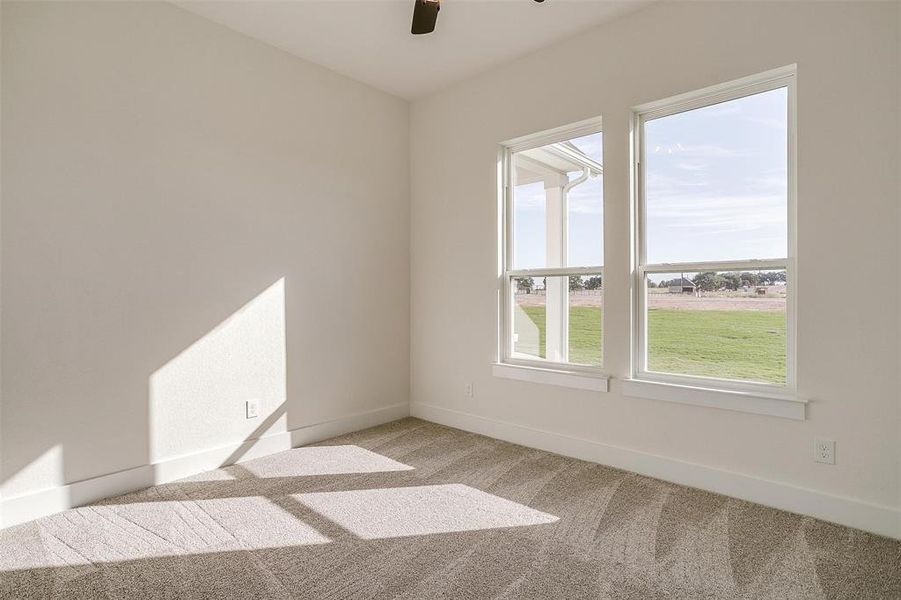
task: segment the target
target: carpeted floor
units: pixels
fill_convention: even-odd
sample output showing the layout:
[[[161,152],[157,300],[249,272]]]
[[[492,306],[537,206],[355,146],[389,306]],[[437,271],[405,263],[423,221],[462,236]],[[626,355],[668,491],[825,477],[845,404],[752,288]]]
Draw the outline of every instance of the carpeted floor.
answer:
[[[407,419],[113,499],[0,531],[0,598],[176,598],[299,598],[320,600],[353,598],[458,599],[616,598],[642,600],[661,598],[901,598],[901,543],[748,503],[415,420]]]

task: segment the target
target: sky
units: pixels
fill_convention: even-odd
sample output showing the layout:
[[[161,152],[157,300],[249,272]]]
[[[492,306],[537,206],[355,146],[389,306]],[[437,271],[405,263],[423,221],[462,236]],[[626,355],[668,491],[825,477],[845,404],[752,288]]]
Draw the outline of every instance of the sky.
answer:
[[[649,121],[645,124],[645,161],[647,224],[647,264],[661,263],[776,258],[787,257],[787,90],[778,89]],[[572,189],[569,195],[569,266],[603,265],[603,177],[597,177]],[[540,183],[515,187],[514,196],[514,268],[533,268],[545,266],[544,188]],[[585,153],[601,162],[601,133],[572,140]],[[570,173],[571,180],[581,173]]]

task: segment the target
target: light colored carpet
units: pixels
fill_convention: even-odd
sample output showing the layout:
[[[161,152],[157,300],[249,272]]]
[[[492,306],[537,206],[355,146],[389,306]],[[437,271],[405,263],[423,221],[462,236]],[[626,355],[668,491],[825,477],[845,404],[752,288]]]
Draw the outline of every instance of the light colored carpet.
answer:
[[[0,598],[180,598],[428,599],[609,598],[643,600],[659,598],[901,598],[901,542],[740,501],[407,418],[397,422],[115,498],[0,531]]]

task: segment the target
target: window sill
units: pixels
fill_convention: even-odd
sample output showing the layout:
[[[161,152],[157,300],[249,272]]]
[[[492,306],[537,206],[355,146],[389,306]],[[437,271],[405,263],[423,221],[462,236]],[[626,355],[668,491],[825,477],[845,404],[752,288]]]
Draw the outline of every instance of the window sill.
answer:
[[[737,411],[800,420],[805,420],[807,401],[791,396],[780,396],[740,391],[733,391],[632,379],[622,381],[622,395],[640,398],[665,401]]]
[[[528,382],[566,387],[606,393],[609,389],[609,377],[602,375],[598,375],[577,371],[569,371],[517,365],[502,363],[492,363],[492,374],[496,377],[511,379]]]

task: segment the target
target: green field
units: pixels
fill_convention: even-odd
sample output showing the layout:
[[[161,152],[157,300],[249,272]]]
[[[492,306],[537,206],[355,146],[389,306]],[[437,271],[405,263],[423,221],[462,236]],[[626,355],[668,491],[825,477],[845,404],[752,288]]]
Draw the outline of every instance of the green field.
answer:
[[[778,311],[728,310],[692,310],[650,309],[648,319],[648,366],[651,371],[776,383],[785,383],[785,314]],[[596,365],[601,363],[601,309],[597,307],[575,306],[570,309],[569,337],[571,362]],[[541,306],[524,306],[523,310],[539,330],[539,355],[544,358],[545,340],[545,308]]]

